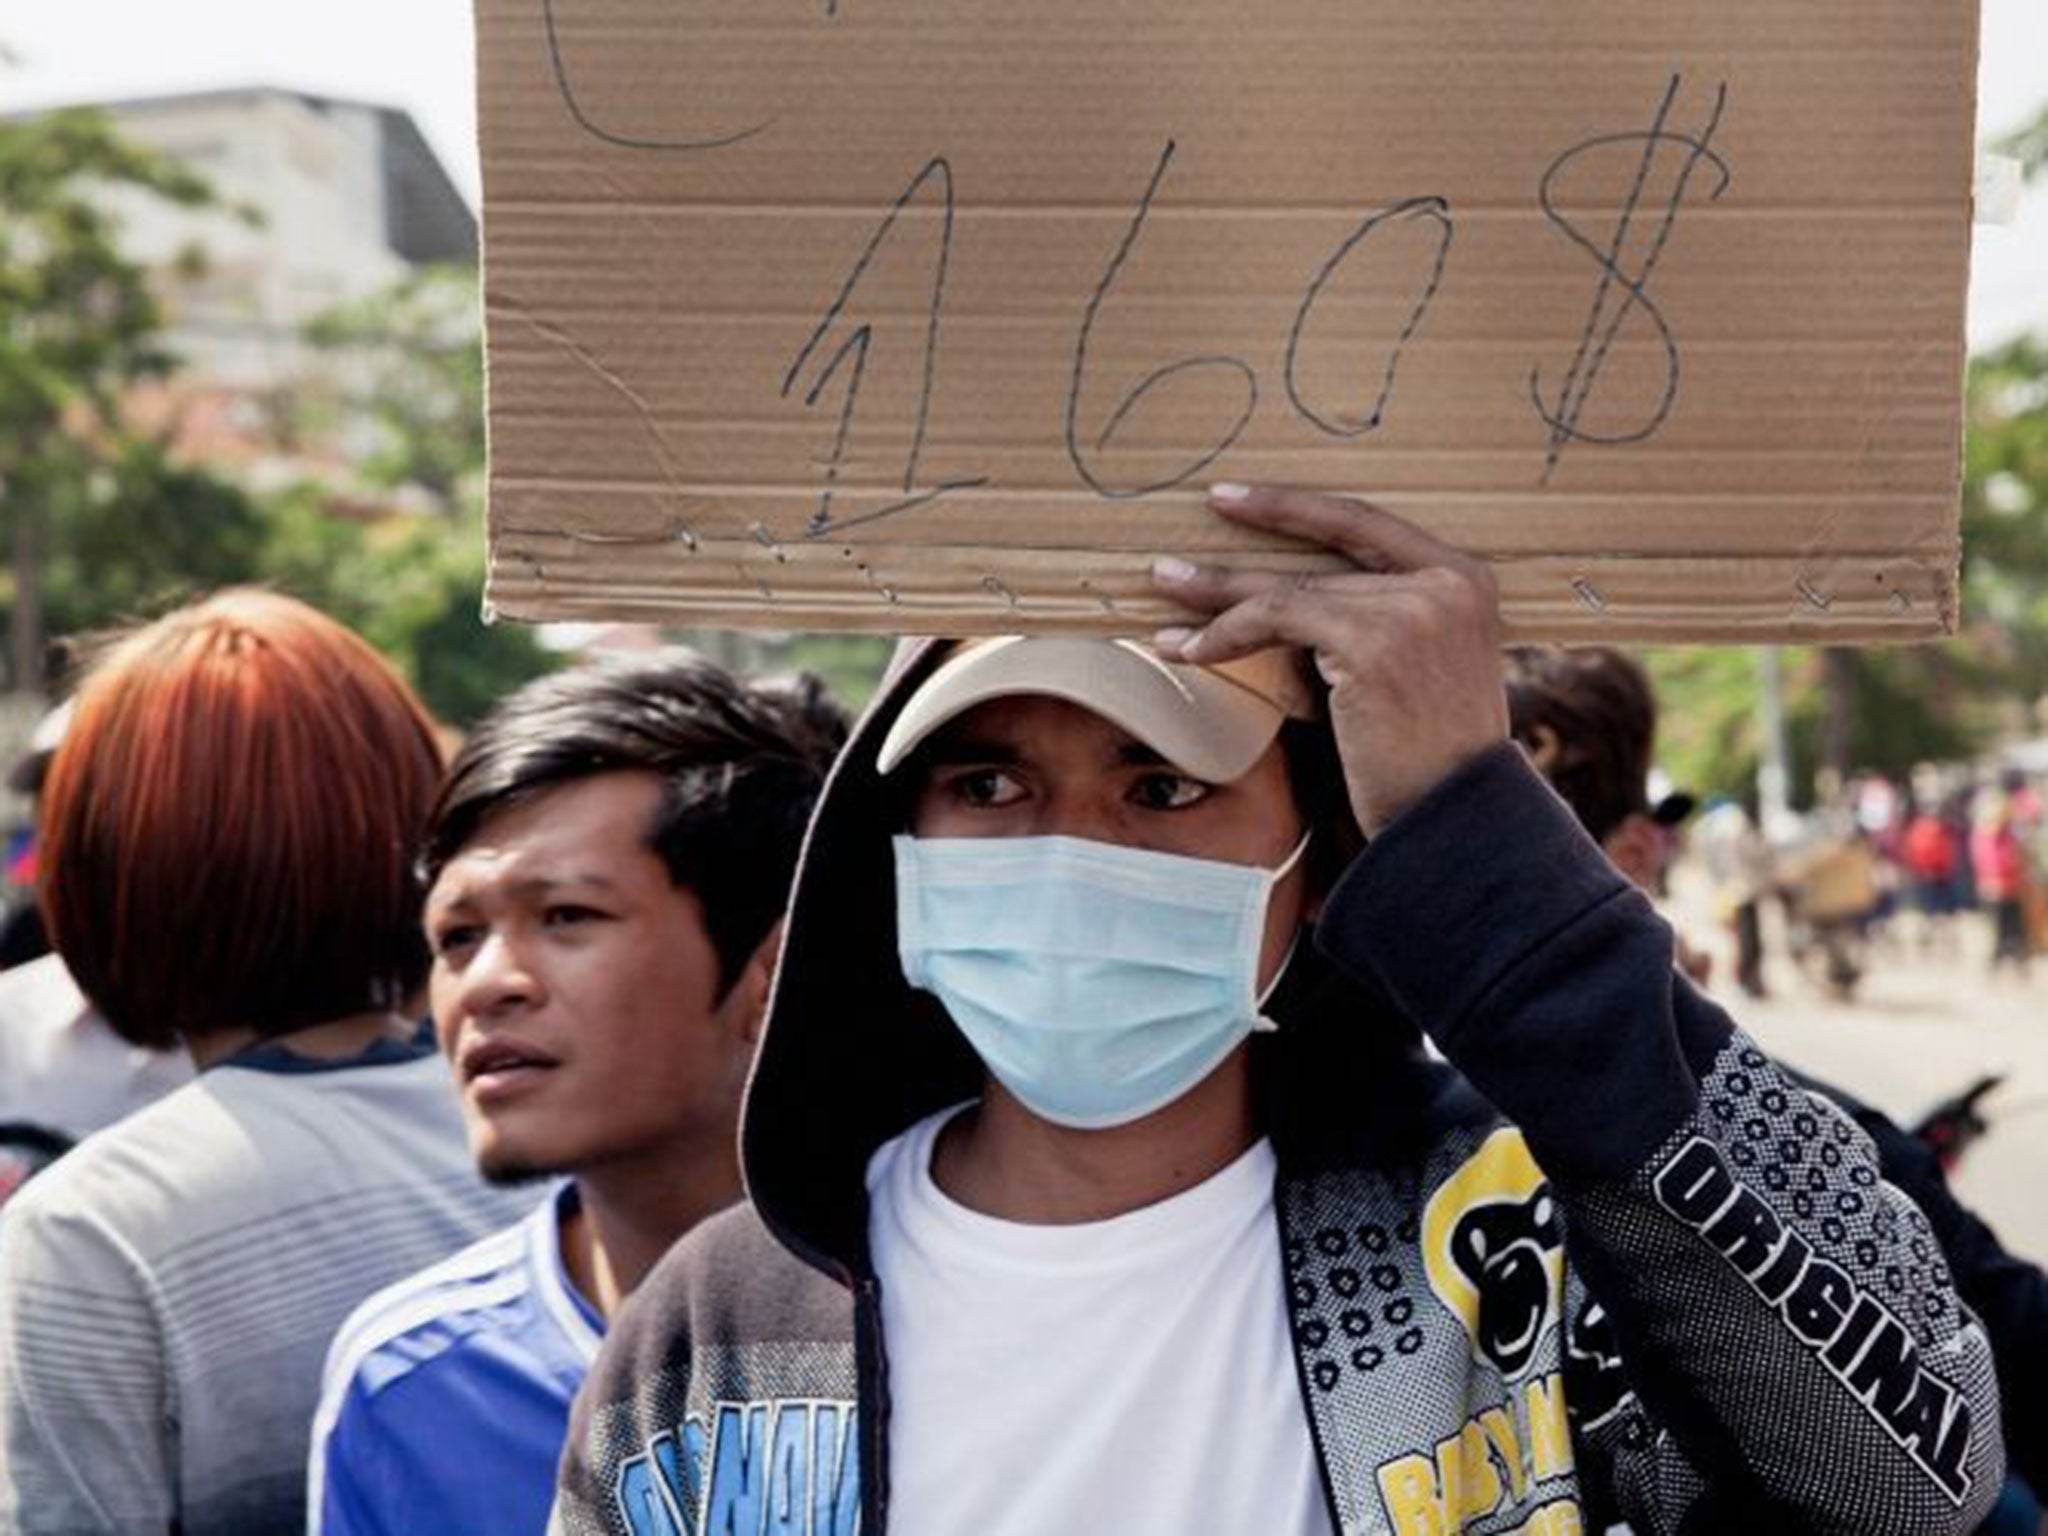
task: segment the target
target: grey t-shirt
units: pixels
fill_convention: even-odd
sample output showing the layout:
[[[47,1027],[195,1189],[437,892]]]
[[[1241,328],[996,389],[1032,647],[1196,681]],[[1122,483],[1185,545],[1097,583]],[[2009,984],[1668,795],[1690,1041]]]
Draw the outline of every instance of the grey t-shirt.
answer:
[[[237,1058],[83,1142],[0,1211],[0,1533],[42,1536],[183,1531],[218,1536],[291,1531],[303,1520],[306,1449],[325,1350],[340,1321],[368,1294],[518,1218],[538,1193],[489,1189],[470,1162],[446,1066],[422,1039],[407,1047],[391,1041],[346,1064],[315,1064],[268,1045]]]

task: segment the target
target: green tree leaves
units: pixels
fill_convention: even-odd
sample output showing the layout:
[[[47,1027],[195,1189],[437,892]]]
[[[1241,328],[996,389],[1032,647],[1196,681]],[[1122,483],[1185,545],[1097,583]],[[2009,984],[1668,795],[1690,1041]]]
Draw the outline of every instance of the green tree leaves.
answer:
[[[206,183],[162,157],[121,140],[103,116],[89,111],[65,111],[0,123],[0,512],[12,579],[5,592],[9,634],[6,679],[13,688],[34,688],[42,683],[45,624],[44,550],[65,531],[59,517],[95,502],[97,474],[119,474],[127,449],[119,419],[120,401],[141,381],[168,372],[173,362],[160,344],[161,312],[142,268],[122,253],[104,195],[112,188],[197,208],[213,200]]]
[[[357,628],[394,658],[442,718],[465,724],[506,689],[555,663],[528,630],[482,624],[482,361],[475,272],[431,269],[319,318],[308,333],[325,366],[269,404],[282,453],[314,440],[359,446],[346,480],[308,468],[302,483],[260,493],[174,453],[168,438],[140,434],[123,414],[136,387],[175,372],[152,275],[123,252],[116,208],[139,196],[193,209],[220,207],[204,180],[119,136],[104,115],[77,110],[0,123],[0,535],[13,579],[0,578],[0,607],[13,637],[5,685],[33,690],[45,684],[42,634],[83,635],[149,616],[216,586],[259,582],[302,597]],[[170,275],[190,276],[204,254],[193,254]]]

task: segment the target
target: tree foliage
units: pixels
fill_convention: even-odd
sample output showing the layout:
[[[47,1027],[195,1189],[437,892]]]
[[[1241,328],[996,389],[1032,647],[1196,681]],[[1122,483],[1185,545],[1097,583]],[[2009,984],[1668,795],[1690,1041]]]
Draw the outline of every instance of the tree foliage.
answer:
[[[309,486],[276,509],[279,535],[266,560],[276,580],[351,624],[398,662],[438,716],[460,726],[470,723],[504,692],[558,664],[529,628],[483,622],[485,557],[482,511],[484,457],[483,360],[476,271],[466,268],[430,268],[316,318],[307,336],[331,361],[328,382],[307,391],[309,420],[344,434],[367,424],[371,443],[354,465],[361,478],[385,492],[424,492],[433,509],[356,522],[319,514],[321,487]]]
[[[86,109],[0,122],[0,336],[0,418],[12,440],[0,440],[0,455],[17,460],[39,448],[33,437],[68,425],[105,425],[113,421],[121,398],[136,381],[168,372],[174,361],[160,346],[161,312],[143,269],[120,251],[117,222],[96,192],[125,187],[192,208],[214,201],[207,183],[164,157],[120,138],[104,115]],[[90,412],[90,422],[76,422],[79,408]]]
[[[105,508],[103,477],[131,480],[145,468],[119,424],[120,402],[139,382],[168,373],[174,361],[161,346],[161,312],[143,269],[122,252],[104,193],[117,188],[194,208],[213,201],[207,183],[163,157],[120,139],[104,115],[82,109],[0,122],[0,506],[5,508],[4,536],[13,578],[5,593],[9,630],[8,677],[14,687],[33,687],[42,681],[44,543],[66,531],[54,521],[70,510],[88,516]],[[189,482],[170,489],[181,496],[196,490]]]
[[[426,271],[320,318],[308,334],[325,362],[291,408],[304,435],[367,443],[345,486],[316,480],[262,495],[174,454],[166,441],[137,434],[122,412],[136,386],[175,372],[150,274],[122,250],[116,207],[138,195],[193,209],[219,205],[206,183],[169,160],[121,138],[103,115],[79,110],[0,123],[0,535],[14,579],[0,583],[0,607],[16,640],[6,682],[30,690],[44,683],[42,633],[76,637],[144,618],[220,585],[257,582],[294,593],[353,625],[393,657],[443,718],[466,723],[505,690],[553,663],[528,631],[482,625],[483,548],[478,504],[483,460],[482,365],[474,272]],[[433,510],[394,513],[402,489]]]
[[[2048,692],[2048,338],[2027,335],[1973,361],[1969,373],[1963,503],[1965,617],[1983,652],[2013,690],[2029,700]]]
[[[176,463],[160,443],[123,437],[108,445],[97,464],[63,476],[46,499],[56,536],[45,555],[43,578],[50,632],[56,635],[90,632],[162,611],[200,591],[261,580],[270,530],[264,507],[237,486],[198,467]]]
[[[264,582],[309,602],[357,630],[394,661],[439,719],[466,727],[506,691],[556,665],[556,658],[540,646],[530,630],[510,625],[486,626],[481,617],[484,564],[481,529],[475,519],[429,514],[364,520],[335,516],[324,488],[310,482],[272,500],[266,509],[267,537],[260,558]]]
[[[309,388],[302,398],[311,433],[324,436],[349,421],[371,425],[374,441],[355,466],[369,481],[387,488],[416,486],[450,507],[472,494],[484,461],[484,391],[476,272],[471,268],[440,266],[420,269],[391,287],[328,311],[310,324],[307,338],[332,361],[331,386]]]
[[[1972,756],[2004,737],[2039,730],[2033,706],[2048,693],[2048,339],[2027,336],[1971,361],[1967,378],[1962,516],[1962,626],[1958,636],[1933,645],[1823,653],[1798,647],[1784,652],[1794,785],[1807,784],[1835,746],[1836,766],[1906,774],[1916,762]],[[1759,749],[1754,658],[1747,650],[1671,650],[1651,653],[1650,664],[1664,702],[1660,757],[1673,774],[1701,789],[1734,793],[1753,778]]]
[[[2023,174],[2029,182],[2048,171],[2048,107],[2044,107],[2031,122],[1994,142],[1993,147],[1997,152],[2014,157],[2020,162]]]

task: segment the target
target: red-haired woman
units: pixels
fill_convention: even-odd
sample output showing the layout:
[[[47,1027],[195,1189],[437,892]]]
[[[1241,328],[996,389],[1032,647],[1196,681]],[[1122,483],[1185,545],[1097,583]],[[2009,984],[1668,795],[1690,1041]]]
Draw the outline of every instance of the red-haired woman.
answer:
[[[365,642],[300,602],[240,590],[182,609],[120,640],[90,673],[45,788],[41,900],[53,940],[85,992],[119,1033],[138,1045],[182,1044],[202,1073],[196,1081],[84,1142],[12,1200],[0,1222],[0,1531],[274,1533],[302,1521],[305,1451],[324,1349],[340,1320],[368,1293],[516,1217],[521,1198],[484,1187],[472,1170],[444,1069],[411,1012],[425,966],[411,853],[441,770],[435,738],[419,702]]]

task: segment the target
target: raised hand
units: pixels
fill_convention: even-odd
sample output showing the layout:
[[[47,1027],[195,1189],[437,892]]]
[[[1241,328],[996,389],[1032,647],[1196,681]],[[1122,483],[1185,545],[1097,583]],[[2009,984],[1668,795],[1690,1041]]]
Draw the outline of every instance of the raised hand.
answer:
[[[1161,558],[1152,572],[1161,592],[1201,617],[1199,623],[1159,630],[1153,644],[1169,659],[1214,664],[1280,643],[1308,650],[1330,688],[1329,709],[1355,816],[1371,837],[1467,760],[1506,738],[1509,724],[1501,677],[1497,588],[1490,568],[1404,520],[1364,501],[1283,488],[1218,485],[1211,488],[1211,507],[1234,522],[1324,545],[1349,560],[1351,570],[1289,574]]]

